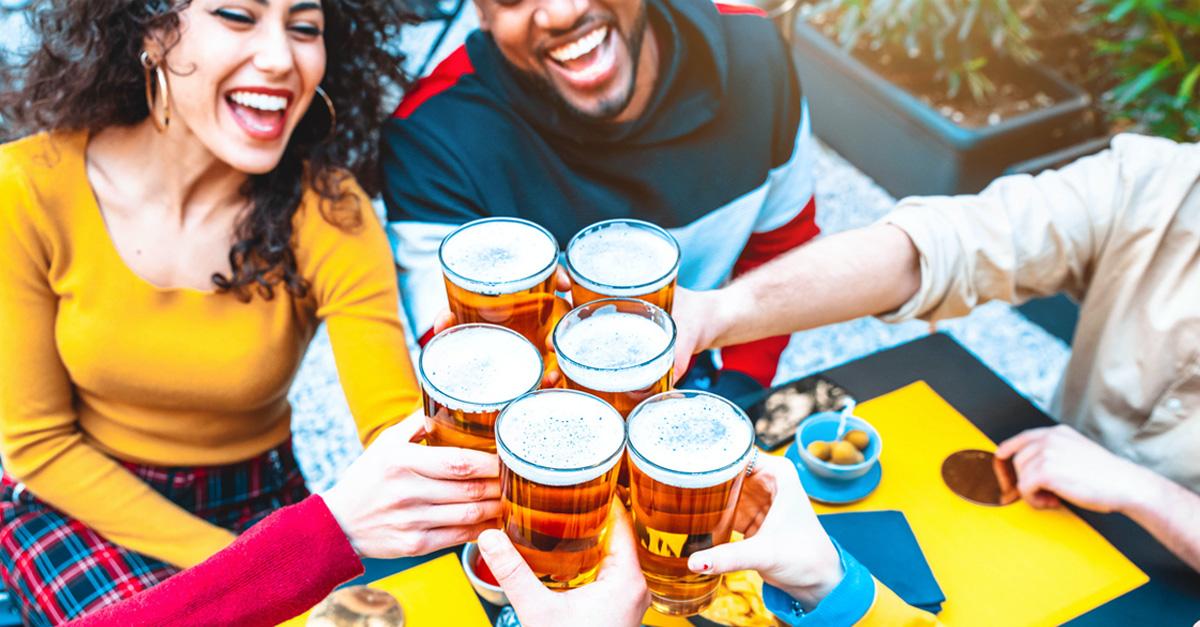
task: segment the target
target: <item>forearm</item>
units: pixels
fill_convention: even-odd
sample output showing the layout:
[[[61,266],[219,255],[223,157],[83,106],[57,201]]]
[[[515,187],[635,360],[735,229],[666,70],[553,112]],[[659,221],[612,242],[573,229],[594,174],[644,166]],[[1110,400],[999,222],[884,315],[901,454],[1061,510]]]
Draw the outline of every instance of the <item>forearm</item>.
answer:
[[[894,310],[904,304],[917,292],[921,280],[918,253],[904,230],[888,225],[876,225],[829,236],[800,247],[747,274],[715,293],[716,301],[712,316],[715,331],[709,343],[713,347],[736,344]]]
[[[202,561],[234,540],[235,535],[194,515],[159,494],[112,459],[84,442],[77,436],[64,436],[66,446],[60,446],[53,440],[42,442],[40,446],[26,448],[5,459],[6,469],[40,499],[92,529],[110,541],[140,553],[186,568]]]
[[[274,625],[295,616],[316,604],[335,587],[362,572],[362,565],[336,521],[319,496],[312,496],[302,502],[277,511],[240,537],[235,543],[206,561],[137,596],[84,617],[79,625],[96,626],[220,624],[243,625]]]
[[[1145,476],[1142,487],[1122,511],[1149,532],[1173,553],[1195,570],[1200,571],[1200,525],[1195,524],[1200,518],[1200,495],[1148,469],[1138,468]]]

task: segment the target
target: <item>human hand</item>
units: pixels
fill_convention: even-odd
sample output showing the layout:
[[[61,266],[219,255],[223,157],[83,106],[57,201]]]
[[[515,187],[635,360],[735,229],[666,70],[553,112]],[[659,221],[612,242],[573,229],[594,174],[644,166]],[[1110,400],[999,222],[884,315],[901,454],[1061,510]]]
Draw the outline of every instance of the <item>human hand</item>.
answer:
[[[735,516],[735,528],[745,535],[745,540],[721,545],[691,554],[688,563],[689,569],[696,573],[719,574],[743,570],[757,570],[765,581],[779,588],[811,610],[834,589],[844,576],[839,553],[817,519],[792,463],[785,458],[759,455],[753,474],[744,481]]]
[[[683,378],[694,355],[710,348],[715,348],[717,339],[723,331],[725,323],[723,313],[723,292],[719,290],[707,291],[695,291],[677,286],[672,308],[672,318],[676,324],[675,363],[674,377],[676,383]]]
[[[1011,458],[1017,473],[1017,487],[1023,498],[1032,506],[1038,508],[1060,507],[1064,499],[1080,507],[1099,512],[1121,511],[1133,504],[1147,484],[1147,469],[1115,455],[1070,427],[1061,425],[1028,430],[1000,443],[995,457],[1002,460]]]
[[[494,455],[466,449],[424,446],[415,443],[424,437],[424,416],[417,413],[383,432],[345,472],[338,483],[321,495],[356,552],[364,557],[385,558],[416,556],[472,540],[484,529],[494,528],[500,513],[498,458]]]
[[[613,517],[606,554],[594,582],[566,592],[553,592],[546,588],[536,577],[504,533],[494,529],[488,530],[479,535],[478,546],[489,568],[505,592],[524,627],[555,627],[566,622],[579,627],[633,627],[639,625],[650,603],[649,594],[638,562],[635,542],[628,513],[615,500],[611,511]]]

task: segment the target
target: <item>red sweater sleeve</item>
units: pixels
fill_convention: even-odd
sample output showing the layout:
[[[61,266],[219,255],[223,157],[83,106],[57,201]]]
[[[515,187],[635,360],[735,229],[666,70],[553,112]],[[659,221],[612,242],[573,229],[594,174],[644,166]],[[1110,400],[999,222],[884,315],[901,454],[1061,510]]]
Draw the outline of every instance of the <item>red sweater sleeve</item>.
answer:
[[[739,276],[808,241],[820,233],[815,220],[816,209],[815,194],[803,209],[790,222],[769,232],[756,233],[751,236],[734,267],[733,276]],[[785,335],[763,339],[745,344],[726,347],[721,350],[723,368],[739,371],[750,376],[766,387],[770,386],[775,374],[779,360],[791,337]]]
[[[207,560],[172,577],[160,585],[121,602],[84,616],[71,624],[80,627],[104,627],[213,625],[266,626],[275,625],[302,613],[320,601],[337,586],[363,572],[362,563],[322,499],[314,494],[301,502],[275,512],[243,534],[233,543]]]

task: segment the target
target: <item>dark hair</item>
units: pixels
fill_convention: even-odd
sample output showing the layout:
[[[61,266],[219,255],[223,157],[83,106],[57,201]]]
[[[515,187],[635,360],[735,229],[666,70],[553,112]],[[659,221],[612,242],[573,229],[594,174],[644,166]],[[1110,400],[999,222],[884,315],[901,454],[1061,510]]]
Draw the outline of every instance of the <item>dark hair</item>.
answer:
[[[359,227],[364,209],[343,185],[352,175],[370,195],[379,191],[378,132],[385,116],[384,100],[389,91],[407,86],[402,67],[404,56],[397,48],[399,26],[414,20],[408,9],[393,0],[323,0],[327,67],[322,86],[337,108],[337,128],[330,138],[328,111],[318,95],[292,135],[279,164],[269,173],[251,176],[242,191],[252,206],[236,226],[236,241],[229,253],[231,275],[214,274],[213,284],[248,301],[254,292],[270,300],[279,282],[295,297],[304,298],[309,286],[299,274],[291,244],[294,217],[306,188],[320,195],[324,219],[344,229]],[[19,58],[0,63],[0,119],[17,134],[58,130],[98,131],[109,126],[138,124],[149,116],[140,57],[147,35],[166,32],[168,48],[180,24],[179,14],[191,0],[107,0],[80,2],[37,1],[27,10],[37,46]]]

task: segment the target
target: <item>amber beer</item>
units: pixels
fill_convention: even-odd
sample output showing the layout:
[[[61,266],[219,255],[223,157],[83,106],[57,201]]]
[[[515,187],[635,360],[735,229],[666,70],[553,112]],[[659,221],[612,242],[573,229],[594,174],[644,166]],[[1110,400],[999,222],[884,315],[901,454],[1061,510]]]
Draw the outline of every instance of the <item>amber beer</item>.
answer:
[[[631,299],[601,299],[575,308],[558,322],[552,338],[560,370],[564,376],[567,387],[596,395],[614,406],[622,416],[627,416],[642,400],[671,389],[676,329],[673,320],[663,309],[644,301]]]
[[[572,301],[577,306],[599,299],[613,297],[638,298],[671,312],[681,255],[678,242],[665,230],[648,222],[632,219],[615,219],[596,223],[582,230],[569,241],[566,251],[566,264],[572,280]]]
[[[419,365],[426,419],[427,443],[436,446],[451,446],[496,452],[494,425],[501,410],[514,399],[537,388],[541,380],[543,363],[539,352],[524,336],[505,328],[488,324],[468,324],[450,328],[432,338],[421,353]]]
[[[753,450],[753,425],[743,411],[720,396],[698,391],[674,391],[654,396],[637,407],[628,419],[627,451],[630,460],[631,504],[641,566],[655,607],[661,613],[684,616],[700,613],[710,604],[720,581],[720,575],[693,574],[686,565],[690,554],[730,541],[735,510],[747,464]]]
[[[439,251],[450,309],[458,323],[492,323],[518,331],[542,351],[551,328],[555,297],[554,286],[559,244],[548,231],[529,221],[513,218],[486,218],[466,223],[451,233],[441,243]]]
[[[538,578],[550,589],[567,589],[594,581],[604,552],[609,513],[615,487],[618,464],[624,450],[624,426],[621,416],[608,404],[594,396],[571,390],[552,389],[534,392],[517,399],[500,414],[496,428],[502,498],[501,526]]]

